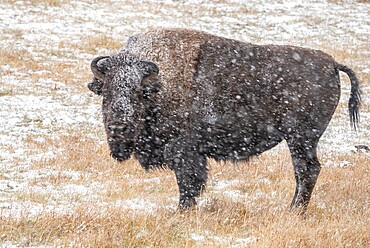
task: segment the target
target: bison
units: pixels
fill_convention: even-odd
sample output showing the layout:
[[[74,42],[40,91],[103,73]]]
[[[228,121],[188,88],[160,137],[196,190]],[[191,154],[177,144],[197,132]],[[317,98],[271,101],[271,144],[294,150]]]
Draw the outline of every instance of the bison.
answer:
[[[200,31],[184,29],[160,29],[137,34],[130,37],[125,47],[118,54],[94,58],[90,65],[94,76],[92,82],[88,84],[88,88],[102,97],[102,107],[103,119],[111,155],[119,162],[128,159],[133,155],[146,170],[166,166],[175,172],[180,194],[179,201],[179,209],[188,209],[196,204],[195,198],[199,196],[207,181],[207,158],[212,158],[218,161],[242,161],[272,148],[284,140],[287,142],[293,162],[296,182],[295,194],[291,205],[291,209],[298,209],[301,213],[305,212],[321,168],[317,155],[317,144],[330,121],[338,103],[340,95],[340,84],[339,71],[343,71],[349,76],[351,83],[351,91],[349,101],[349,109],[350,121],[355,129],[357,125],[360,102],[359,84],[354,72],[345,66],[338,63],[329,55],[321,51],[292,46],[258,45],[220,37]]]

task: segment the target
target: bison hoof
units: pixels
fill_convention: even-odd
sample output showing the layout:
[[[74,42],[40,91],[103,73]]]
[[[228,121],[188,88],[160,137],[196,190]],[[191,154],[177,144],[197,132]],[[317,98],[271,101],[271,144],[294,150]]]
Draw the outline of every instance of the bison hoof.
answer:
[[[193,198],[186,198],[184,199],[180,199],[179,208],[180,211],[186,211],[191,209],[196,206],[196,200]]]
[[[299,215],[304,215],[306,213],[307,209],[307,204],[294,204],[292,203],[290,207],[290,211],[294,213],[297,213]]]

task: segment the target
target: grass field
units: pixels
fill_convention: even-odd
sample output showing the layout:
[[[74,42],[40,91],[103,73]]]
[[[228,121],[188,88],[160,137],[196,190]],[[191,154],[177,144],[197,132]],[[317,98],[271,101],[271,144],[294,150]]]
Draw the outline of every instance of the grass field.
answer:
[[[370,152],[356,150],[355,145],[370,145],[370,42],[369,1],[258,1],[219,0],[215,1],[166,1],[143,0],[137,1],[5,0],[0,2],[0,241],[0,247],[365,247],[370,246],[370,175]],[[96,56],[114,53],[123,46],[132,33],[158,27],[183,27],[199,29],[223,36],[260,44],[290,44],[324,50],[340,62],[355,70],[362,85],[363,97],[360,130],[356,133],[351,130],[347,110],[349,83],[348,77],[342,74],[342,98],[332,121],[319,145],[319,156],[323,167],[306,215],[300,216],[287,210],[295,188],[293,169],[287,147],[283,144],[245,163],[220,163],[210,160],[210,175],[207,187],[196,208],[187,212],[177,212],[178,192],[173,171],[155,171],[147,174],[134,159],[119,164],[110,158],[100,114],[101,99],[89,92],[86,86],[91,79],[90,62]]]

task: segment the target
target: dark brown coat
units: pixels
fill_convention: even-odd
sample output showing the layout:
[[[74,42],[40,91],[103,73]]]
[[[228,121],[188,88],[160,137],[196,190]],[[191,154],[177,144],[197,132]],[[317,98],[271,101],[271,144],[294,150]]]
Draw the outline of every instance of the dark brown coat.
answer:
[[[97,58],[91,63],[95,78],[88,88],[103,95],[103,115],[112,156],[119,160],[126,160],[133,152],[145,169],[166,165],[175,171],[180,191],[180,208],[188,208],[195,204],[194,198],[198,196],[207,179],[207,157],[223,160],[240,161],[261,153],[275,146],[283,140],[287,141],[292,157],[297,185],[292,207],[299,207],[305,211],[320,170],[320,164],[317,158],[316,147],[332,116],[339,101],[340,91],[339,70],[346,72],[351,80],[351,94],[349,108],[352,123],[356,125],[360,100],[358,82],[352,70],[335,62],[332,57],[320,51],[291,46],[262,46],[224,38],[193,30],[175,29],[165,29],[142,33],[132,36],[123,50],[117,55]]]

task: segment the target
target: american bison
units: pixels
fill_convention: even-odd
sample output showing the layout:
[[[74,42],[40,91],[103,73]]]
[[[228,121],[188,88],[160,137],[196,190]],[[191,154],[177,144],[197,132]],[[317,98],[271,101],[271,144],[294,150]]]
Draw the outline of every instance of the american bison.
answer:
[[[359,85],[354,72],[345,66],[338,63],[330,56],[321,51],[292,46],[256,45],[213,35],[198,31],[183,29],[161,29],[138,34],[130,37],[125,48],[115,55],[98,57],[91,62],[91,69],[94,75],[93,80],[88,86],[90,90],[103,97],[102,108],[104,123],[111,155],[120,162],[134,156],[146,170],[166,166],[175,172],[180,193],[179,209],[187,209],[196,204],[195,197],[199,196],[207,180],[207,157],[222,160],[240,161],[268,150],[285,140],[289,147],[295,171],[296,191],[290,208],[297,208],[303,213],[307,207],[321,167],[317,157],[317,145],[331,118],[339,101],[340,91],[339,69],[349,76],[351,83],[351,92],[349,102],[349,112],[352,125],[356,128],[360,103],[360,94]]]

